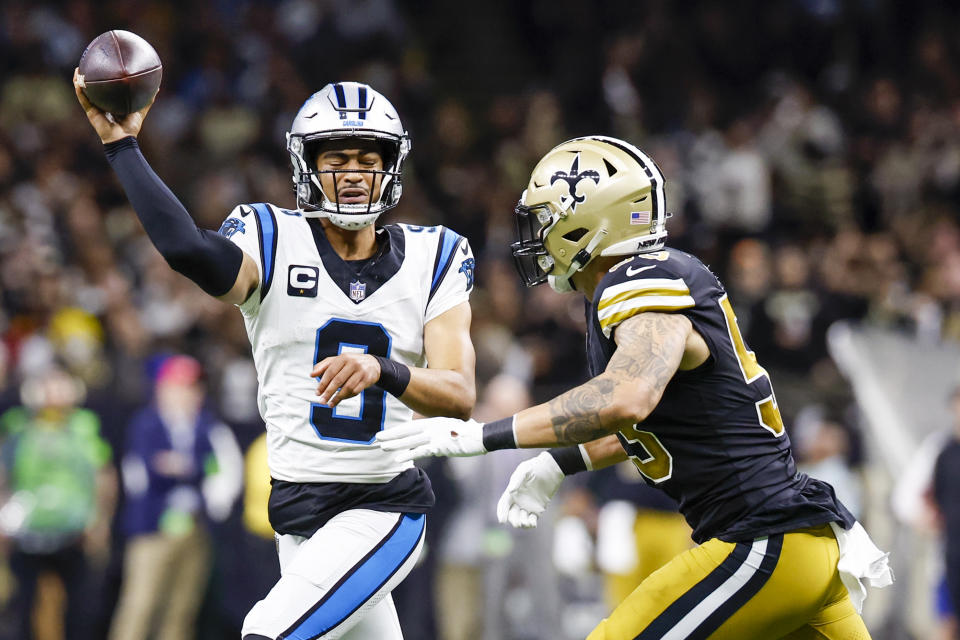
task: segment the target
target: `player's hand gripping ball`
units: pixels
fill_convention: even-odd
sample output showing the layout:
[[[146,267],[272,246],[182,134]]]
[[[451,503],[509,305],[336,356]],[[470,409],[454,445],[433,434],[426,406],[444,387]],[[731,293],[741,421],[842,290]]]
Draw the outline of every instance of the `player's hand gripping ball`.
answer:
[[[100,35],[89,44],[81,56],[77,80],[84,94],[93,105],[115,116],[122,116],[139,110],[151,102],[159,89],[162,73],[162,64],[154,48],[145,40],[132,32],[121,30],[112,30]]]

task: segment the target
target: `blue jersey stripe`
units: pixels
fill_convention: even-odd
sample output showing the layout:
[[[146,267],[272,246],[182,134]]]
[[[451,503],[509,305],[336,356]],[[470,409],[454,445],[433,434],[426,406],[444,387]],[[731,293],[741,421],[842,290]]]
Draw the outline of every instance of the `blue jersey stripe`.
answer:
[[[357,610],[389,580],[411,555],[419,543],[425,529],[425,514],[407,514],[402,516],[398,525],[384,541],[359,565],[328,593],[313,611],[294,628],[282,636],[288,640],[311,640],[335,627]]]
[[[251,204],[256,213],[259,228],[261,261],[263,268],[263,279],[260,296],[262,301],[271,287],[277,248],[277,233],[276,220],[272,211],[269,206],[263,203]]]
[[[430,293],[428,299],[432,298],[439,286],[440,282],[447,271],[454,256],[454,251],[463,237],[450,229],[444,228],[442,237],[439,243],[437,257],[435,261]]]

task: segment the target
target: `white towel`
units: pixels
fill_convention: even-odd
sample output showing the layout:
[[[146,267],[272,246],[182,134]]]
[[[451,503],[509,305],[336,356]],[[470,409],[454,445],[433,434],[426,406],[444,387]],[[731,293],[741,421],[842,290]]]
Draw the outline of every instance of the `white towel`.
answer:
[[[845,530],[835,522],[830,522],[838,542],[839,550],[838,570],[842,580],[858,613],[862,612],[862,608],[867,592],[864,581],[875,587],[881,588],[892,584],[894,577],[888,563],[889,554],[882,551],[876,546],[860,523],[856,522],[849,530]]]

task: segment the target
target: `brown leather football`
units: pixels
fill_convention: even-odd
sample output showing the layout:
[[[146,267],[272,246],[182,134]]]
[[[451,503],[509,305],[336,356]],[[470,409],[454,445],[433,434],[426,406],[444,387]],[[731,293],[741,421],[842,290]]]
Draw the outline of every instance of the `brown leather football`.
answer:
[[[79,62],[79,81],[84,93],[92,104],[109,113],[120,116],[139,110],[151,101],[159,89],[162,73],[162,66],[158,54],[148,42],[132,32],[121,30],[114,30],[103,33],[93,40],[84,51]]]

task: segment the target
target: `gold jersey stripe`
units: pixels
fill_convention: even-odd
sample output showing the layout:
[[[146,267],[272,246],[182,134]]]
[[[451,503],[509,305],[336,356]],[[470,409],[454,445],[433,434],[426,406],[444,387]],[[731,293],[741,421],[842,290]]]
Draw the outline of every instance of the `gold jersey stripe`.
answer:
[[[631,298],[615,305],[612,305],[603,310],[598,310],[598,316],[599,320],[604,321],[619,313],[632,309],[647,310],[655,307],[669,309],[680,309],[692,307],[695,303],[691,296],[679,296],[672,295],[668,296],[639,296]]]
[[[645,278],[641,279],[627,281],[607,287],[604,292],[604,296],[616,295],[626,291],[635,290],[654,289],[687,290],[688,286],[682,278]]]
[[[609,307],[630,299],[648,296],[689,296],[689,288],[679,289],[652,288],[650,289],[634,289],[626,291],[610,297],[602,297],[598,307],[598,311],[603,310]]]
[[[613,328],[629,318],[644,312],[673,311],[695,307],[695,302],[691,296],[679,297],[665,298],[661,297],[656,300],[650,300],[645,304],[636,304],[644,302],[642,298],[636,299],[634,304],[622,305],[598,317],[604,336],[609,337]]]

